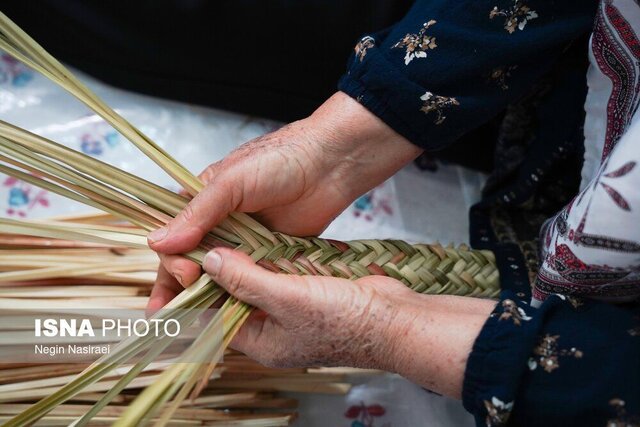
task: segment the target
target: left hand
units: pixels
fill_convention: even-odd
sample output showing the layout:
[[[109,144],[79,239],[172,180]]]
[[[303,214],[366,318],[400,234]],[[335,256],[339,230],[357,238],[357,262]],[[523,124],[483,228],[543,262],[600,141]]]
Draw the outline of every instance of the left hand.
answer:
[[[185,287],[190,286],[201,274],[201,267],[179,255],[194,249],[206,234],[233,211],[249,213],[271,230],[297,236],[318,236],[327,225],[357,198],[384,181],[417,156],[422,150],[397,133],[355,100],[338,91],[310,116],[248,142],[232,152],[224,159],[209,166],[199,177],[207,185],[180,213],[165,226],[149,234],[148,245],[159,254],[162,263],[148,305],[149,313],[153,312],[165,305]]]
[[[228,249],[217,249],[210,252],[205,259],[204,268],[218,284],[239,299],[258,308],[250,316],[230,345],[267,366],[283,367],[304,366],[345,366],[380,369],[398,373],[417,383],[434,391],[456,397],[460,396],[466,361],[474,341],[496,302],[462,297],[421,295],[410,290],[397,280],[380,276],[372,276],[352,281],[340,278],[276,274],[256,265],[247,255]]]

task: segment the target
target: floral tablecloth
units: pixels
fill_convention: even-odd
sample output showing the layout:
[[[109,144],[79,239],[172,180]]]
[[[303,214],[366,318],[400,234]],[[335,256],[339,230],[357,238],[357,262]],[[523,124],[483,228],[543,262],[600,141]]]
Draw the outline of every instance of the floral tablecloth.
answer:
[[[326,231],[325,236],[342,239],[391,237],[415,241],[463,242],[467,240],[467,209],[478,197],[483,177],[458,167],[440,165],[437,172],[422,172],[411,166],[357,200]],[[98,117],[61,90],[4,54],[0,53],[0,119],[13,123],[172,189],[178,189],[175,183],[159,168]],[[271,121],[134,94],[107,86],[84,76],[88,85],[109,104],[194,172],[199,172],[212,162],[220,159],[241,143],[277,128],[279,124]],[[432,394],[396,376],[381,375],[354,379],[357,384],[347,396],[300,396],[300,416],[295,425],[324,427],[457,426],[472,425],[472,420],[458,402]],[[76,212],[86,212],[89,208],[10,177],[0,174],[0,215],[15,218],[38,218]]]

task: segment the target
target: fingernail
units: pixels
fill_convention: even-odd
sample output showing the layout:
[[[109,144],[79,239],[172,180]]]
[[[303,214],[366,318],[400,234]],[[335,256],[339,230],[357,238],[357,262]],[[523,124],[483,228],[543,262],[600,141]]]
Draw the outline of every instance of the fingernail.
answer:
[[[152,242],[158,242],[162,240],[167,236],[168,232],[168,228],[166,227],[162,227],[160,228],[155,230],[148,234],[148,239]]]
[[[222,259],[220,255],[214,250],[207,252],[204,261],[204,269],[208,272],[213,274],[217,274],[221,267],[222,263]]]

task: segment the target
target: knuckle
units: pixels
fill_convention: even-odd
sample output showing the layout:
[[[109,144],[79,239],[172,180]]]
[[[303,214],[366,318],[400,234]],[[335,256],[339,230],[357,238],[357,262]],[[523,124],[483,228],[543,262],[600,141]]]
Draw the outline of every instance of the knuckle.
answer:
[[[303,308],[308,304],[309,294],[306,283],[297,276],[286,275],[279,272],[269,284],[273,286],[268,287],[266,292],[270,295],[272,304],[276,308],[280,310],[292,307]]]
[[[199,175],[199,177],[203,182],[208,183],[209,183],[214,180],[217,174],[220,170],[222,162],[218,161],[211,164],[205,168],[203,172]]]
[[[231,293],[234,294],[238,292],[246,281],[247,276],[245,272],[239,269],[231,269],[225,273],[226,272],[222,271],[222,276],[223,276],[227,286],[227,290]]]
[[[194,248],[200,240],[210,231],[199,221],[199,218],[195,208],[189,204],[180,213],[182,225],[182,229],[180,233],[183,239],[187,240]]]
[[[182,219],[185,223],[189,224],[193,221],[196,216],[192,203],[188,203],[181,212],[180,215]]]
[[[354,281],[354,284],[358,285],[363,291],[375,291],[386,295],[399,292],[403,293],[408,290],[407,286],[397,280],[390,277],[376,276],[368,276],[366,277],[360,278]]]
[[[210,182],[207,190],[216,195],[215,199],[217,204],[216,208],[229,212],[237,209],[242,202],[244,190],[243,189],[243,184],[247,174],[247,170],[241,165],[226,165],[218,171],[217,176]]]

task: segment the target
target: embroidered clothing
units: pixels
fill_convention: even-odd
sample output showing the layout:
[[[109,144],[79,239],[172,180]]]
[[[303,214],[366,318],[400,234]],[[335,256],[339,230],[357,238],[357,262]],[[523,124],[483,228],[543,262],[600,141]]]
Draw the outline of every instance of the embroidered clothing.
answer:
[[[495,137],[494,167],[481,200],[470,212],[472,246],[490,249],[496,254],[503,288],[501,300],[476,341],[467,366],[462,399],[479,426],[640,425],[640,314],[638,277],[640,237],[640,165],[640,124],[634,125],[640,90],[636,28],[640,28],[640,5],[634,0],[587,1],[510,0],[461,2],[417,1],[408,15],[393,28],[366,36],[366,56],[358,47],[339,86],[409,140],[430,151],[454,145],[463,133]],[[591,61],[586,127],[584,110],[588,48]],[[603,297],[634,302],[622,306],[580,297]],[[581,167],[584,175],[583,191],[579,194]],[[464,146],[474,155],[474,144]]]
[[[640,168],[635,168],[640,160],[638,115],[637,111],[640,100],[640,8],[635,0],[603,0],[600,5],[596,18],[590,46],[591,67],[589,71],[589,93],[586,104],[587,116],[585,124],[585,161],[583,165],[581,191],[567,206],[544,225],[541,237],[542,256],[540,270],[535,284],[534,297],[539,302],[552,293],[585,296],[613,301],[636,300],[640,294],[640,217]]]

